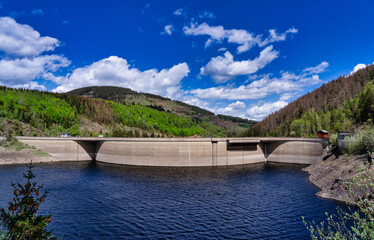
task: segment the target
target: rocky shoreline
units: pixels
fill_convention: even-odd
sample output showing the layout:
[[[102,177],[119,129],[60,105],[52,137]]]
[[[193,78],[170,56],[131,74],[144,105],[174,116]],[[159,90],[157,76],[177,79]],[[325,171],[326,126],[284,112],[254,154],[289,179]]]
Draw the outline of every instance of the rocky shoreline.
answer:
[[[348,192],[346,188],[345,183],[349,182],[353,177],[367,169],[371,170],[370,165],[367,160],[365,155],[343,155],[333,154],[330,156],[331,151],[330,147],[327,147],[322,154],[316,163],[313,164],[304,169],[303,170],[309,174],[309,181],[319,188],[321,189],[316,195],[323,198],[332,199],[338,201],[345,202]]]

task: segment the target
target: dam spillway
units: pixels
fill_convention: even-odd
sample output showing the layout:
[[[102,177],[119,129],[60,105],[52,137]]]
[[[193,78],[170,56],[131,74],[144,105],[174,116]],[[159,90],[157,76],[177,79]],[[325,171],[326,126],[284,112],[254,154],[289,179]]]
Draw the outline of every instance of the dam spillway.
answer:
[[[116,164],[140,166],[188,167],[221,166],[241,165],[254,163],[269,162],[291,163],[304,164],[311,164],[315,162],[323,151],[325,140],[312,138],[271,138],[267,137],[259,138],[102,138],[70,137],[66,138],[54,137],[16,137],[20,142],[44,151],[62,161],[95,161]]]

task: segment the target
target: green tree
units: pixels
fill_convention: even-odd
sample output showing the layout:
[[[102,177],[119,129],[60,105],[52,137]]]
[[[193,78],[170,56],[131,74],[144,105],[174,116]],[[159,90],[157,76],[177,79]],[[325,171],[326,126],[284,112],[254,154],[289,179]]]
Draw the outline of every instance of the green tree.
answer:
[[[374,117],[374,85],[373,83],[369,83],[365,88],[359,99],[360,117],[361,121],[364,122],[368,121],[369,119],[373,119]]]
[[[42,195],[41,190],[44,186],[32,181],[35,176],[32,172],[33,165],[31,163],[26,165],[28,169],[23,175],[28,181],[23,185],[20,183],[12,183],[14,198],[8,203],[8,212],[4,208],[0,209],[0,216],[1,224],[5,231],[5,235],[1,238],[12,240],[25,239],[29,240],[44,239],[55,239],[52,234],[52,232],[46,229],[47,225],[51,220],[51,215],[37,215],[40,204],[44,202],[49,192],[45,191]]]
[[[74,125],[68,129],[68,130],[72,136],[80,136],[81,134],[79,127],[76,123],[75,125]]]
[[[347,149],[346,149],[348,153],[355,154],[362,154],[367,152],[368,151],[374,151],[374,127],[371,125],[365,125],[360,131],[356,132],[353,136],[349,137],[345,140]]]

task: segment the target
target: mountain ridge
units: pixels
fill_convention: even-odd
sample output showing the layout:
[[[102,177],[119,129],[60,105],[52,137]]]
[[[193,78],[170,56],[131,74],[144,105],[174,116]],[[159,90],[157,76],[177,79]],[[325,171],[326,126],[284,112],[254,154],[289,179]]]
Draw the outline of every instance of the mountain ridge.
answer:
[[[98,99],[64,93],[55,93],[44,91],[21,89],[16,89],[0,86],[0,135],[49,136],[58,136],[63,132],[68,132],[75,136],[83,136],[88,137],[102,135],[111,137],[223,137],[238,133],[232,130],[212,123],[217,120],[235,127],[239,123],[226,122],[208,111],[196,107],[193,115],[173,112],[169,109],[164,109],[159,101],[167,101],[166,108],[171,104],[176,105],[180,111],[190,113],[185,105],[176,103],[155,95],[147,95],[143,104],[131,102],[117,102],[110,100]],[[138,94],[125,88],[125,91],[133,95]],[[149,102],[148,99],[159,99],[155,102]],[[136,101],[142,100],[136,97]]]
[[[374,65],[370,65],[347,76],[343,76],[324,84],[320,87],[300,97],[283,108],[269,115],[261,121],[244,132],[241,136],[291,136],[296,134],[300,137],[301,125],[305,126],[304,133],[309,133],[304,136],[315,136],[318,130],[323,128],[333,132],[345,130],[352,130],[354,126],[362,124],[368,120],[363,115],[368,114],[371,116],[374,106],[370,109],[371,99],[374,94],[371,85],[374,80]],[[367,109],[366,113],[361,110],[365,105]]]
[[[154,94],[137,92],[127,88],[112,86],[90,86],[86,87],[80,88],[67,92],[67,94],[96,98],[120,102],[126,104],[137,104],[152,108],[161,111],[165,111],[184,116],[190,117],[198,121],[202,120],[204,121],[208,119],[210,123],[228,129],[231,133],[227,135],[236,135],[245,130],[249,127],[257,123],[254,121],[220,114],[216,115],[214,113],[196,106],[185,103],[180,101],[167,98]]]

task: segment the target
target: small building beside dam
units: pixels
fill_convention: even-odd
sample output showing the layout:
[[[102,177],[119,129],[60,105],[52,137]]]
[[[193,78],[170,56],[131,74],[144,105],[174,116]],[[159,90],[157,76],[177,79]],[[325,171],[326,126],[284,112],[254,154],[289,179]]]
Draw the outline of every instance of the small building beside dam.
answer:
[[[73,137],[65,138],[43,137],[17,137],[19,141],[48,153],[53,156],[62,161],[96,161],[106,163],[143,166],[194,167],[239,165],[255,163],[268,162],[311,164],[315,162],[323,151],[325,141],[321,139],[307,138],[95,138]]]

